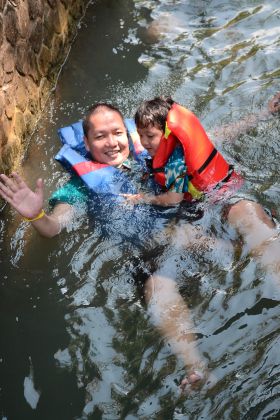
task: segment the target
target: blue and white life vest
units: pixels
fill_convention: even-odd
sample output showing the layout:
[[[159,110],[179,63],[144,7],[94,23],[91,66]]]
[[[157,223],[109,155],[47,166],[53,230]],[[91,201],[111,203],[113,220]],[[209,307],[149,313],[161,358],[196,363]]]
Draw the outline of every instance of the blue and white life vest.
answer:
[[[80,177],[90,190],[98,194],[104,194],[115,195],[127,193],[137,193],[137,188],[133,184],[126,173],[122,170],[106,164],[94,162],[85,147],[84,140],[84,134],[82,120],[69,126],[59,129],[58,133],[63,146],[55,157],[66,169],[75,173]],[[134,121],[131,119],[126,119],[125,124],[128,131],[129,147],[134,159],[143,169],[145,165],[145,159],[149,156],[146,150],[144,150],[140,142]]]

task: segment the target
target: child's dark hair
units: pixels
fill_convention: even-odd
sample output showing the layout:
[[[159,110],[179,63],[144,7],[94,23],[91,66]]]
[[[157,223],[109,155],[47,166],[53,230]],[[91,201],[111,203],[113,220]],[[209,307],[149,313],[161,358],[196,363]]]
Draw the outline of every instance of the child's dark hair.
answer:
[[[151,100],[145,101],[139,106],[135,114],[135,123],[138,128],[145,128],[149,126],[149,125],[156,126],[163,131],[165,130],[165,124],[168,113],[172,106],[174,102],[171,97],[156,97]]]
[[[120,110],[115,106],[111,104],[104,102],[98,102],[89,108],[87,113],[83,120],[83,128],[85,137],[88,137],[88,133],[90,129],[91,125],[90,118],[93,114],[100,111],[105,108],[105,109],[113,111],[118,113],[122,119],[123,121],[124,119],[124,118]]]

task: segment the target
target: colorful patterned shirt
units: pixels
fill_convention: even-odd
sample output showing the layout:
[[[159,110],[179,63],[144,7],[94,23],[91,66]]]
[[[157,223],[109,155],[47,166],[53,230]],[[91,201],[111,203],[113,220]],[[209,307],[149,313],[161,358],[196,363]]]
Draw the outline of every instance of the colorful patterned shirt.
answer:
[[[178,193],[184,193],[188,191],[188,176],[186,175],[187,169],[183,149],[181,145],[175,147],[173,152],[169,158],[166,164],[164,169],[166,182],[166,188],[170,191]]]

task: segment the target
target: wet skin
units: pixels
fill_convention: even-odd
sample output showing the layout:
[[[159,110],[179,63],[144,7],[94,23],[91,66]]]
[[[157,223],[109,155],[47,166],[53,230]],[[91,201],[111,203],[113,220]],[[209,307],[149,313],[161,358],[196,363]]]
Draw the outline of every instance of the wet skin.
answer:
[[[163,131],[159,128],[150,124],[150,125],[144,128],[137,128],[137,129],[140,139],[142,146],[147,150],[151,157],[154,157],[159,146],[163,133]]]
[[[110,110],[103,108],[94,113],[90,118],[91,126],[87,137],[84,138],[86,148],[92,155],[95,161],[117,167],[120,166],[129,154],[129,148],[126,128],[120,115],[115,111]]]

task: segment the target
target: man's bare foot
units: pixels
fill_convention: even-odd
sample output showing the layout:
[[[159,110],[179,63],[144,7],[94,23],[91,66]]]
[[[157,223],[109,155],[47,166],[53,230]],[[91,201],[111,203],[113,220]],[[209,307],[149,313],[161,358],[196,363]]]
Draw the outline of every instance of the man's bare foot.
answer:
[[[278,92],[268,103],[268,108],[269,112],[275,115],[276,114],[280,113],[280,92]]]
[[[196,370],[193,370],[193,371],[189,373],[189,375],[184,378],[181,382],[180,387],[182,393],[184,393],[188,391],[188,390],[195,389],[199,388],[203,384],[205,379],[205,375],[200,371]]]

